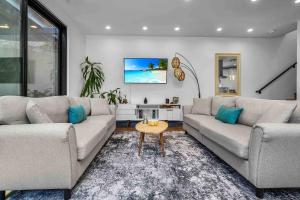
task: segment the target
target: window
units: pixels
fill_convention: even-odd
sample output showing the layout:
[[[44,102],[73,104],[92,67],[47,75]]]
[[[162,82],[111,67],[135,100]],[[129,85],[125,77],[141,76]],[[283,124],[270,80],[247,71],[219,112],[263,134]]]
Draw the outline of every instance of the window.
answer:
[[[18,95],[34,97],[38,97],[60,95],[66,94],[66,30],[65,25],[58,20],[55,16],[36,0],[2,0],[0,3],[1,10],[0,15],[0,96],[5,95]]]

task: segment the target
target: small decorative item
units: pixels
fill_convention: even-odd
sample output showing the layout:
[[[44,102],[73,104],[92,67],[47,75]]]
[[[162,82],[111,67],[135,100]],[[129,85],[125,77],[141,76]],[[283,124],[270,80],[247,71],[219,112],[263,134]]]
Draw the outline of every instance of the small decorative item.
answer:
[[[170,102],[171,101],[167,98],[165,101],[166,104],[169,104]]]
[[[180,81],[184,81],[185,79],[185,73],[182,68],[184,68],[188,70],[194,77],[195,78],[198,90],[198,95],[199,99],[201,97],[200,88],[199,80],[196,72],[195,69],[188,59],[183,56],[183,55],[176,52],[175,55],[175,56],[172,60],[172,66],[174,69],[174,76]],[[179,56],[185,61],[186,61],[187,64],[181,62],[179,58]]]
[[[147,98],[145,96],[144,100],[144,104],[147,104],[148,102]]]
[[[173,97],[173,104],[178,104],[179,102],[179,97]]]
[[[122,102],[124,104],[128,104],[127,96],[125,95]]]
[[[149,120],[148,123],[149,126],[158,126],[158,120]]]
[[[148,124],[148,122],[147,115],[145,113],[143,116],[143,124]]]

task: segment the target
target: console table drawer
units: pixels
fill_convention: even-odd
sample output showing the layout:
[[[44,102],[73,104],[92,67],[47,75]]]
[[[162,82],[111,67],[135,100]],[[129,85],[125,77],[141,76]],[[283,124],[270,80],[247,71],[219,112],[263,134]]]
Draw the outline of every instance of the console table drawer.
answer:
[[[122,121],[123,120],[137,120],[136,115],[117,115],[116,118],[116,120]]]
[[[116,111],[117,115],[135,115],[135,113],[136,115],[135,110],[123,109],[119,109]]]

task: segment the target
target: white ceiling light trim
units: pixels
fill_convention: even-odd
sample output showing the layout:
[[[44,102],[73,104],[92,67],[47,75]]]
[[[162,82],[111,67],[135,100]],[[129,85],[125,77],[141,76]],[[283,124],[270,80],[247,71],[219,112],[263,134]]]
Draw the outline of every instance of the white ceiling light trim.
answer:
[[[178,31],[176,32],[180,31],[181,28],[179,26],[175,26],[177,27],[174,27],[174,31]]]
[[[248,28],[247,31],[249,33],[251,33],[255,30],[252,28]]]
[[[110,25],[106,25],[105,28],[107,30],[111,30],[111,26]]]

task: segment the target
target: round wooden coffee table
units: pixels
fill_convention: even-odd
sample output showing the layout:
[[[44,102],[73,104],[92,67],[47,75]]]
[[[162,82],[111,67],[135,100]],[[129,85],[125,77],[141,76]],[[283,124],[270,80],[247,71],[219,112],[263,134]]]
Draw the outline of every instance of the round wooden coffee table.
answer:
[[[141,151],[145,136],[145,134],[158,135],[159,135],[160,147],[161,153],[162,151],[163,156],[165,156],[164,145],[164,138],[163,134],[167,129],[169,124],[163,121],[159,121],[157,126],[151,126],[147,124],[143,124],[143,122],[140,122],[136,124],[136,130],[141,133],[140,134],[138,150],[138,155],[140,156]]]

